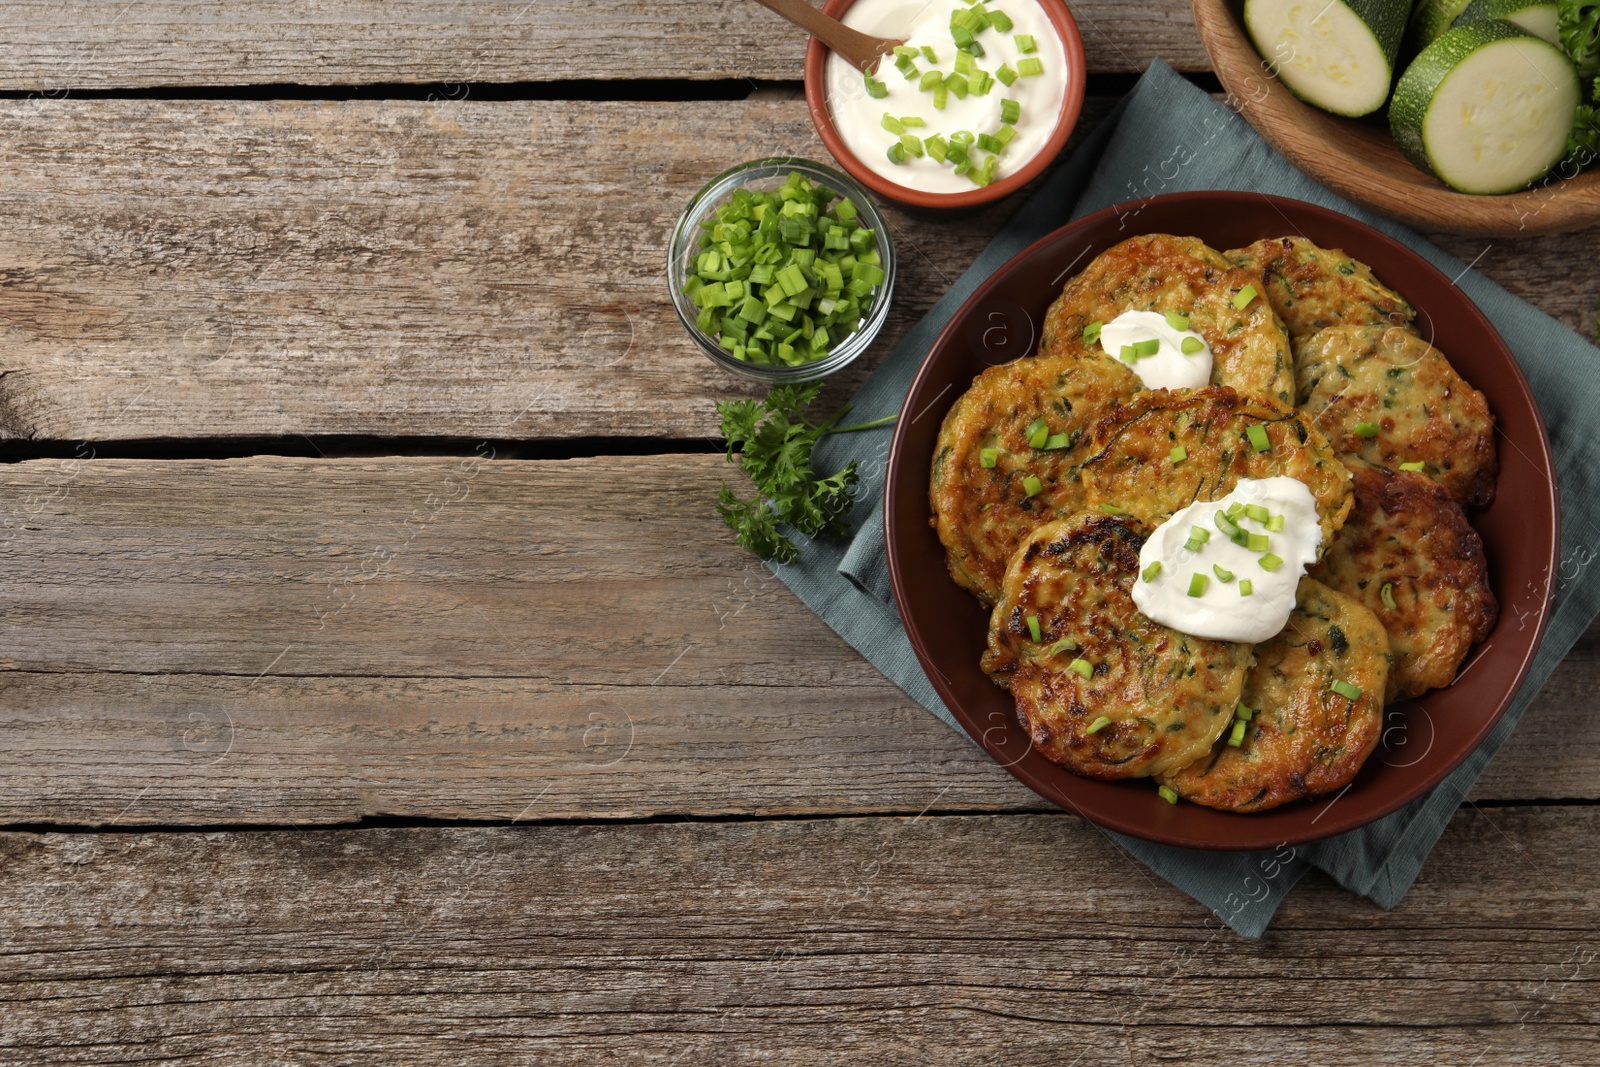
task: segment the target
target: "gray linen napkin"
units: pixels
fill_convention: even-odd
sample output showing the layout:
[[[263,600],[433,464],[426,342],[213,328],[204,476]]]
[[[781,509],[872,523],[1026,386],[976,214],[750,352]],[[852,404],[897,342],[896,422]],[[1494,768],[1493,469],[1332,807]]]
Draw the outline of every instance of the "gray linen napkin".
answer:
[[[1564,556],[1545,640],[1512,707],[1483,746],[1429,795],[1373,825],[1321,842],[1275,852],[1221,853],[1167,847],[1109,834],[1123,849],[1214,911],[1230,927],[1248,937],[1260,937],[1283,898],[1311,865],[1322,869],[1347,888],[1389,909],[1403,897],[1459,805],[1553,671],[1600,610],[1600,569],[1580,565],[1600,553],[1600,408],[1600,353],[1565,327],[1397,225],[1355,206],[1309,180],[1266,145],[1244,121],[1156,59],[1136,88],[1018,212],[968,270],[892,352],[856,395],[850,421],[864,421],[897,412],[930,344],[954,312],[993,271],[1033,241],[1073,219],[1114,203],[1169,191],[1213,189],[1256,190],[1320,204],[1362,220],[1406,243],[1457,282],[1503,333],[1531,384],[1550,433],[1558,471]],[[954,727],[955,722],[924,677],[891,601],[884,550],[882,492],[890,429],[825,438],[814,456],[817,470],[832,471],[852,459],[861,460],[862,484],[847,545],[805,544],[801,561],[774,571],[807,605],[908,695]]]

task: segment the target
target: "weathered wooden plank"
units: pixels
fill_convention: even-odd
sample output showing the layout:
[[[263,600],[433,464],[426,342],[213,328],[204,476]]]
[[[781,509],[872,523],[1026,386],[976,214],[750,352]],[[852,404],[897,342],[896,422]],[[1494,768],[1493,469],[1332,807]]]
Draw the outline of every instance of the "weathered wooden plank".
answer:
[[[345,822],[368,816],[513,819],[530,806],[561,817],[913,811],[938,792],[941,810],[1034,810],[1042,805],[987,758],[887,683],[734,543],[710,507],[728,467],[715,455],[547,462],[450,460],[31,461],[0,470],[0,823],[123,825]],[[1591,707],[1600,667],[1600,630],[1581,643],[1475,795],[1480,798],[1595,798],[1600,777],[1600,729]]]
[[[1186,897],[1141,871],[1093,828],[1069,816],[921,817],[760,822],[205,834],[7,834],[0,838],[0,996],[8,1006],[0,1044],[12,1062],[390,1063],[394,1062],[909,1063],[1351,1063],[1588,1062],[1600,1030],[1596,983],[1600,809],[1553,808],[1461,812],[1408,899],[1389,915],[1317,878],[1296,890],[1262,943],[1243,942]],[[1271,864],[1239,896],[1260,895]]]
[[[0,261],[0,435],[62,440],[312,434],[707,437],[716,434],[715,400],[751,392],[694,349],[671,309],[663,279],[664,243],[676,215],[701,183],[734,161],[783,151],[827,158],[797,99],[681,104],[591,103],[134,101],[0,100],[0,202],[9,223]],[[972,261],[1018,200],[952,219],[891,213],[902,269],[891,319],[876,349],[838,382],[850,389]],[[1600,276],[1585,235],[1485,245],[1455,238],[1451,250],[1576,328],[1590,329]],[[1093,100],[1087,126],[1110,105]]]
[[[0,9],[0,30],[9,44],[0,63],[0,89],[48,91],[163,86],[227,86],[286,84],[345,86],[379,83],[482,83],[641,79],[800,79],[806,37],[773,14],[741,0],[699,0],[695,3],[648,3],[641,0],[417,0],[397,5],[374,0],[291,0],[270,5],[188,0],[101,0],[64,6],[45,0],[18,0]],[[1137,71],[1158,54],[1183,70],[1208,68],[1184,0],[1091,0],[1072,5],[1082,30],[1091,71]]]

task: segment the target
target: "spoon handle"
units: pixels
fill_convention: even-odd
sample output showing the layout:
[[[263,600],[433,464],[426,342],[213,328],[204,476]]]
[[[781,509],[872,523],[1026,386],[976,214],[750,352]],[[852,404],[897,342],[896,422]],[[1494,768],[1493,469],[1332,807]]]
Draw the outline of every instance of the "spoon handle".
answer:
[[[862,33],[824,14],[805,0],[757,0],[762,4],[819,39],[828,47],[859,69],[871,70],[882,55],[891,51],[896,42]]]

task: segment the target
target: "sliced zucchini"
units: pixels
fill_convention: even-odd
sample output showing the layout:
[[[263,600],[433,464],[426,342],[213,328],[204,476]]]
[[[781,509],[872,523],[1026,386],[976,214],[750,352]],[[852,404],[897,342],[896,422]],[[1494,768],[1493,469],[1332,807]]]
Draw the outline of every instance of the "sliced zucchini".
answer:
[[[1409,0],[1245,0],[1243,21],[1255,47],[1283,84],[1304,101],[1336,114],[1354,117],[1369,114],[1384,106],[1393,82],[1394,67],[1410,6]]]
[[[1411,56],[1418,53],[1451,26],[1469,4],[1471,0],[1420,0],[1412,13],[1405,37],[1406,49]]]
[[[1389,110],[1391,128],[1398,146],[1418,166],[1459,191],[1484,195],[1519,190],[1545,175],[1564,155],[1581,96],[1577,72],[1563,51],[1505,21],[1483,21],[1450,28],[1419,54],[1399,79]]]
[[[1471,0],[1455,19],[1454,26],[1496,19],[1507,21],[1528,33],[1552,44],[1558,44],[1558,5],[1554,2],[1535,2],[1531,0]]]

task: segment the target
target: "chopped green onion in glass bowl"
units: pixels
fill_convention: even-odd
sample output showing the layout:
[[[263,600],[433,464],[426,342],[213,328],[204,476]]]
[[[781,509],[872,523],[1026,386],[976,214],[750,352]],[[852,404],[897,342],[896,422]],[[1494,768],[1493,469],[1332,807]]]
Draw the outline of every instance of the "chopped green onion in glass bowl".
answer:
[[[677,222],[669,241],[668,278],[675,309],[694,340],[713,361],[737,373],[771,382],[801,382],[819,379],[846,366],[870,346],[887,317],[895,273],[895,257],[885,221],[861,186],[844,174],[815,162],[791,157],[773,157],[740,164],[715,178],[696,194]]]

